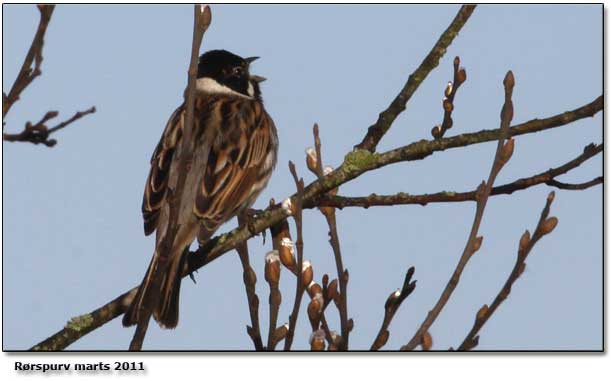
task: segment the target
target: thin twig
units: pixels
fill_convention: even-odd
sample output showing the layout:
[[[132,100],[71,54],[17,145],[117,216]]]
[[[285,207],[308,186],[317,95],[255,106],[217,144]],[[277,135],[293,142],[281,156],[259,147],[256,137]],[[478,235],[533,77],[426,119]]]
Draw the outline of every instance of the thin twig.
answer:
[[[384,307],[385,312],[383,321],[380,329],[375,339],[370,348],[371,351],[376,351],[381,349],[386,343],[390,335],[388,328],[394,316],[403,302],[414,290],[416,286],[416,281],[411,280],[416,269],[412,266],[408,270],[406,274],[402,288],[398,289],[389,296]]]
[[[236,249],[239,255],[243,270],[243,280],[245,287],[251,321],[251,326],[247,326],[247,333],[250,336],[257,351],[263,351],[264,349],[261,337],[259,321],[259,299],[255,291],[256,281],[256,275],[250,264],[247,241],[244,241],[237,245]],[[238,221],[240,226],[243,227],[247,225],[246,219],[242,216],[238,216]]]
[[[443,191],[429,194],[413,195],[401,192],[393,195],[379,195],[373,194],[363,197],[355,197],[335,196],[328,194],[321,195],[314,205],[320,207],[335,207],[341,209],[347,207],[361,207],[406,205],[415,204],[424,206],[430,203],[476,201],[476,190],[467,192],[457,192]],[[491,196],[504,194],[508,195],[540,184],[544,184],[567,190],[583,190],[596,185],[602,184],[603,180],[602,176],[581,184],[567,184],[554,180],[559,176],[565,174],[579,166],[584,162],[603,151],[603,144],[590,144],[584,148],[583,153],[574,159],[562,165],[534,175],[516,180],[510,183],[493,187],[490,194]]]
[[[436,152],[451,148],[461,148],[498,139],[501,129],[495,130],[484,130],[474,133],[465,134],[433,141],[426,140],[378,155],[364,156],[365,161],[350,161],[339,167],[322,180],[316,180],[304,188],[303,196],[304,207],[309,208],[317,207],[313,201],[321,195],[371,170],[398,162],[420,160]],[[269,208],[258,214],[251,224],[254,230],[242,228],[237,228],[227,233],[214,237],[197,250],[190,253],[188,259],[188,266],[193,272],[217,259],[227,252],[234,250],[237,244],[267,229],[288,217],[289,213],[280,207]],[[136,287],[84,316],[94,316],[81,325],[81,335],[74,335],[67,327],[63,328],[32,348],[40,350],[60,350],[64,349],[86,334],[98,328],[124,313],[129,303],[128,296],[136,292]],[[512,127],[509,131],[509,136],[514,136],[533,133],[563,126],[584,118],[591,117],[602,110],[603,99],[601,95],[592,102],[570,111],[542,119],[535,119]],[[294,199],[298,196],[294,194],[288,199]],[[187,271],[182,276],[188,276]],[[104,311],[101,315],[98,311]]]
[[[51,128],[46,127],[46,122],[58,116],[58,111],[48,111],[40,121],[33,125],[29,122],[27,122],[22,132],[15,134],[3,133],[3,140],[10,142],[29,142],[35,144],[43,144],[49,147],[55,146],[57,142],[55,139],[49,139],[49,136],[59,130],[64,128],[77,120],[89,114],[97,112],[95,107],[92,107],[86,110],[77,112],[69,119]]]
[[[444,115],[442,123],[440,126],[436,126],[431,130],[432,136],[436,139],[441,139],[445,134],[445,132],[453,126],[452,113],[454,109],[454,98],[460,86],[465,82],[467,77],[465,69],[460,67],[460,58],[456,56],[453,63],[453,81],[449,82],[444,92],[445,98],[444,96],[443,105]]]
[[[526,267],[525,261],[536,243],[545,235],[551,233],[556,226],[558,221],[557,217],[552,217],[548,218],[550,208],[555,196],[553,191],[547,197],[546,203],[531,239],[529,230],[526,230],[519,242],[519,246],[515,264],[505,283],[489,307],[485,305],[481,307],[477,314],[472,328],[458,348],[459,351],[464,351],[471,350],[479,344],[479,337],[478,333],[484,325],[501,304],[509,295],[514,284],[524,271]]]
[[[368,131],[362,142],[354,147],[358,149],[362,149],[374,152],[379,142],[389,129],[398,115],[406,109],[406,105],[412,96],[431,71],[438,66],[440,60],[443,56],[452,42],[469,18],[477,5],[463,5],[460,9],[455,17],[417,69],[411,74],[403,88],[387,109],[380,113],[379,117],[376,123],[368,128]]]
[[[412,350],[423,341],[422,339],[443,309],[458,284],[462,272],[472,255],[480,248],[483,237],[477,236],[489,195],[498,174],[502,168],[508,161],[513,153],[514,142],[511,138],[505,142],[508,137],[509,126],[513,115],[513,106],[511,98],[514,85],[514,76],[510,70],[505,77],[503,82],[505,89],[505,101],[501,113],[501,121],[500,132],[494,160],[487,182],[482,182],[478,188],[476,197],[477,203],[475,216],[469,237],[459,261],[451,277],[438,300],[408,344],[402,347],[401,350]]]
[[[159,251],[160,259],[152,280],[150,290],[144,297],[138,323],[129,350],[140,350],[153,309],[153,303],[158,299],[161,283],[169,261],[167,259],[173,246],[178,229],[178,213],[181,208],[182,195],[187,175],[187,166],[193,156],[193,146],[191,136],[194,117],[195,83],[196,79],[199,51],[204,34],[211,22],[211,12],[209,7],[195,4],[194,9],[194,20],[193,37],[190,62],[188,73],[188,83],[185,95],[186,113],[182,139],[180,143],[178,161],[178,176],[176,188],[169,192],[169,199],[170,211],[167,229],[163,239],[159,244]]]
[[[297,239],[295,243],[297,250],[297,264],[296,268],[297,274],[296,278],[297,280],[294,305],[289,320],[289,329],[284,341],[284,350],[288,352],[291,348],[295,330],[302,297],[306,287],[303,280],[304,273],[303,268],[303,246],[302,223],[302,209],[304,194],[304,183],[302,178],[298,178],[294,164],[289,161],[289,167],[297,188],[297,196],[293,205],[292,215],[295,221],[297,233]]]
[[[40,68],[43,60],[42,54],[45,34],[55,7],[55,5],[47,4],[39,4],[38,8],[40,15],[38,27],[20,70],[8,94],[3,93],[3,110],[2,112],[3,120],[6,115],[12,106],[20,97],[22,92],[30,85],[33,80],[41,74]],[[34,69],[31,68],[34,62]]]

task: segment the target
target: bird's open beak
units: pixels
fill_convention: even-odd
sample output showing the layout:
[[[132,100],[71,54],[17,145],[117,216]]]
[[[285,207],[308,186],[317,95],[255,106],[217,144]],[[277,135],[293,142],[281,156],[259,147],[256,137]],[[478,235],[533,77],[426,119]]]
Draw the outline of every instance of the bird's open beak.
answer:
[[[255,82],[258,83],[262,82],[268,79],[266,78],[261,76],[255,75],[250,75],[250,79]]]
[[[250,57],[243,59],[249,64],[250,64],[256,60],[260,58],[261,57],[255,56],[254,57]]]

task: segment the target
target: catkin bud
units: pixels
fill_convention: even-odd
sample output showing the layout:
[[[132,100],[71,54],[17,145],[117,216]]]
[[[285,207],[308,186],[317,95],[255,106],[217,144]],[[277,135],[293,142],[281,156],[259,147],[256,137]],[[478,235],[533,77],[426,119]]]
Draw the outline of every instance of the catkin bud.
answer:
[[[308,285],[312,282],[313,278],[313,269],[311,263],[307,260],[302,262],[302,283],[303,287],[307,289]]]
[[[305,152],[306,154],[306,163],[309,170],[315,174],[317,174],[317,155],[315,149],[312,147],[308,147]]]
[[[312,299],[308,305],[307,309],[307,313],[312,327],[312,329],[317,329],[319,325],[320,319],[320,313],[322,310],[322,304],[316,299]]]
[[[551,203],[551,201],[552,203],[555,197],[555,193],[556,192],[552,191],[548,194],[547,201]]]
[[[507,163],[512,156],[514,149],[515,143],[513,138],[509,138],[506,143],[505,143],[501,149],[500,155],[500,159],[503,164],[503,165]]]
[[[289,325],[290,324],[286,323],[285,324],[281,326],[276,328],[273,335],[275,341],[278,342],[284,339],[285,338],[287,333],[288,333]]]
[[[449,81],[445,89],[444,94],[447,98],[448,97],[452,94],[453,88],[453,83],[450,81]]]
[[[314,281],[313,281],[308,285],[307,289],[308,295],[312,298],[318,297],[319,294],[321,299],[322,297],[322,288],[319,284]]]
[[[289,237],[284,237],[280,242],[279,253],[280,259],[283,265],[292,271],[295,271],[295,261],[293,253],[294,253],[294,248],[293,243]]]
[[[292,203],[290,198],[286,198],[281,204],[281,207],[284,212],[288,215],[293,215],[293,208]]]
[[[321,351],[325,349],[325,334],[323,330],[322,329],[318,329],[311,334],[309,342],[310,342],[312,352],[313,351]]]
[[[265,260],[265,278],[268,283],[276,285],[278,284],[280,276],[280,258],[278,250],[274,250],[267,253]]]

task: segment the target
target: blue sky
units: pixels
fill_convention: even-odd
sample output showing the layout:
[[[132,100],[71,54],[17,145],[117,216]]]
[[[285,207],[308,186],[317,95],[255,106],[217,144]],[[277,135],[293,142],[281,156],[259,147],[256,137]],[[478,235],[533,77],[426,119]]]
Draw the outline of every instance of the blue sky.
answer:
[[[3,349],[26,349],[61,328],[69,318],[95,309],[140,282],[153,250],[154,240],[143,235],[140,205],[149,159],[169,115],[181,101],[191,44],[192,12],[191,6],[84,6],[58,5],[47,33],[42,74],[5,118],[5,131],[19,132],[26,120],[36,121],[50,109],[58,109],[63,119],[94,104],[99,111],[57,134],[56,148],[3,143]],[[295,191],[286,163],[292,159],[307,182],[314,180],[304,167],[304,149],[312,144],[311,127],[315,121],[320,124],[325,164],[337,166],[400,89],[459,9],[455,5],[251,6],[213,6],[213,22],[203,41],[202,50],[224,48],[243,56],[261,55],[252,70],[268,78],[262,89],[267,108],[278,126],[281,145],[278,168],[256,206],[263,208],[271,197],[279,201]],[[379,146],[380,152],[430,137],[430,129],[441,122],[443,90],[452,73],[452,59],[459,54],[469,77],[455,99],[454,126],[446,136],[498,127],[503,95],[501,80],[509,68],[516,76],[514,123],[550,116],[589,103],[602,93],[602,5],[491,5],[478,7],[439,65],[426,80]],[[378,330],[386,297],[402,283],[405,270],[413,264],[418,286],[395,317],[386,349],[395,349],[406,343],[437,299],[461,253],[472,222],[475,203],[342,210],[337,215],[345,266],[350,270],[349,313],[356,323],[351,339],[352,349],[368,349]],[[600,349],[602,345],[602,186],[581,192],[557,191],[551,214],[560,218],[558,228],[534,247],[525,272],[506,301],[481,332],[479,349]],[[431,328],[435,350],[458,345],[469,330],[478,307],[493,300],[514,263],[518,240],[524,229],[533,230],[550,188],[539,186],[513,195],[490,198],[480,232],[485,237],[483,246],[469,264],[449,304]],[[179,328],[167,332],[151,324],[144,349],[252,349],[245,327],[250,322],[238,256],[233,251],[197,273],[197,283],[183,282]],[[340,194],[355,195],[471,190],[488,175],[496,144],[490,143],[435,154],[424,161],[401,163],[367,174],[340,188]],[[496,180],[499,185],[563,164],[580,154],[587,144],[603,140],[601,114],[555,130],[516,138],[515,155]],[[34,6],[3,5],[3,90],[7,92],[18,71],[39,19]],[[305,257],[313,262],[316,279],[336,273],[324,218],[316,211],[306,211],[304,218]],[[70,349],[127,349],[132,332],[115,320],[75,343]],[[261,326],[266,337],[268,289],[263,277],[263,259],[271,244],[250,240],[252,262],[258,275]],[[600,154],[561,180],[569,182],[584,182],[603,173]],[[294,278],[283,272],[280,323],[287,321],[294,295]],[[306,348],[310,325],[304,313],[300,319],[294,348]],[[339,331],[338,317],[329,311],[330,325]],[[221,228],[224,232],[236,226],[233,220]]]

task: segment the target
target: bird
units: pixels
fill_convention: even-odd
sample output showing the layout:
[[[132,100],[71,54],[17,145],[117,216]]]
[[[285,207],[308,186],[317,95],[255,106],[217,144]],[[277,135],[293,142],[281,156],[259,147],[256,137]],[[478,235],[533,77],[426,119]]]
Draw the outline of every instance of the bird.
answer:
[[[180,285],[188,254],[188,248],[196,238],[201,245],[208,241],[221,225],[235,216],[247,212],[267,185],[277,161],[278,137],[275,124],[263,106],[260,85],[266,78],[250,73],[250,66],[258,57],[243,58],[226,50],[212,50],[200,55],[195,85],[194,114],[192,125],[185,125],[186,103],[181,104],[171,115],[150,162],[150,169],[146,182],[142,205],[145,236],[156,232],[155,251],[143,280],[125,314],[122,323],[127,327],[138,323],[144,300],[153,289],[152,280],[160,260],[161,244],[168,230],[170,210],[169,189],[175,190],[178,177],[181,142],[185,129],[190,129],[193,146],[192,160],[188,163],[185,183],[182,193],[171,196],[180,198],[180,208],[177,214],[178,229],[172,246],[167,254],[167,266],[163,274],[157,300],[151,300],[153,317],[162,328],[174,328],[178,325]]]

